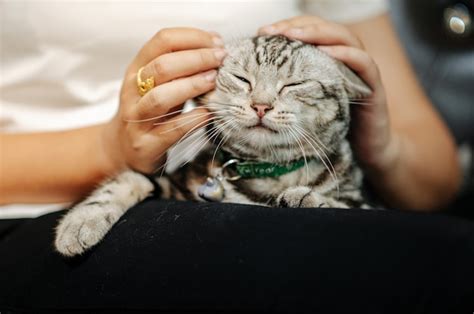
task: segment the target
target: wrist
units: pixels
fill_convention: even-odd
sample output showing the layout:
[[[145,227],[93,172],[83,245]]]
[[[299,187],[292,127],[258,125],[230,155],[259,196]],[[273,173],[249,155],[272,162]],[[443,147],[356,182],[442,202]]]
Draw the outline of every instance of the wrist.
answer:
[[[377,149],[378,153],[375,157],[364,163],[364,167],[365,167],[370,176],[374,176],[379,178],[388,176],[395,171],[400,163],[403,153],[406,148],[407,144],[406,140],[404,139],[402,135],[393,132],[390,135],[388,143],[382,148]]]
[[[389,142],[386,147],[382,152],[380,158],[380,162],[378,166],[378,170],[382,172],[387,172],[391,169],[394,169],[401,159],[402,153],[406,144],[402,136],[396,133],[392,132]]]
[[[110,120],[112,121],[106,123],[99,126],[98,141],[98,152],[99,164],[105,175],[109,176],[114,175],[128,168],[121,152],[119,140],[116,138],[118,133],[118,128],[114,122],[114,120]]]

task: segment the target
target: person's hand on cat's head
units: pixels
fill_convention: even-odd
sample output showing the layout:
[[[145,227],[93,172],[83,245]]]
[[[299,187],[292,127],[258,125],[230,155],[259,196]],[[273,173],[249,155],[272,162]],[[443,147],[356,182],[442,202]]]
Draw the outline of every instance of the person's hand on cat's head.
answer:
[[[367,167],[381,169],[392,166],[399,155],[397,138],[391,133],[390,129],[385,90],[381,78],[377,64],[364,49],[363,43],[345,26],[325,20],[315,16],[299,16],[262,27],[258,30],[258,35],[275,35],[280,34],[290,38],[317,45],[319,49],[336,59],[343,62],[361,77],[373,91],[370,98],[362,100],[354,100],[352,107],[352,124],[351,139],[356,153],[361,163]]]
[[[106,154],[116,166],[117,170],[128,168],[145,173],[151,173],[157,170],[164,161],[167,150],[189,132],[204,125],[211,116],[205,108],[198,108],[186,113],[180,113],[181,106],[188,100],[215,88],[216,68],[221,65],[226,53],[223,47],[223,42],[219,35],[193,28],[171,28],[161,30],[145,44],[128,68],[123,83],[120,96],[120,109],[105,130],[103,144]],[[141,79],[145,80],[150,77],[154,77],[155,87],[142,96],[139,93],[137,85],[137,73],[142,66]]]

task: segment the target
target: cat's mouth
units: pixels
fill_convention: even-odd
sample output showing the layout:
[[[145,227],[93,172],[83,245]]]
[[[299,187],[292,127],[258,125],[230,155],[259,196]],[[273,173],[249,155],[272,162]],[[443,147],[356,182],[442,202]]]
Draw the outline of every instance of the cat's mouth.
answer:
[[[278,133],[278,131],[274,129],[263,123],[261,122],[263,121],[259,121],[258,123],[252,126],[248,127],[249,129],[254,130],[260,130],[269,131],[273,133]]]

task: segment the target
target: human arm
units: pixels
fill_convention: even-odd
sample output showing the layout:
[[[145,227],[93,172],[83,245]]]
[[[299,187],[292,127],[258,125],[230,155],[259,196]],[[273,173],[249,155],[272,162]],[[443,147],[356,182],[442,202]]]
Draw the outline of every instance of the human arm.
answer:
[[[120,166],[114,164],[110,161],[104,148],[103,135],[105,124],[90,127],[58,132],[14,134],[0,134],[1,153],[0,158],[0,204],[17,203],[23,203],[66,202],[75,200],[87,193],[98,183],[107,176],[120,170]]]
[[[359,161],[366,171],[367,177],[382,198],[393,207],[420,210],[430,210],[441,207],[449,202],[459,189],[461,177],[454,140],[446,127],[423,92],[403,51],[387,15],[382,15],[347,27],[310,16],[298,17],[273,24],[271,28],[261,28],[260,33],[278,33],[318,45],[324,45],[327,53],[344,62],[362,77],[373,91],[373,96],[365,101],[365,105],[352,105],[353,120],[352,141],[354,149]]]
[[[145,173],[151,173],[163,163],[167,149],[193,128],[198,126],[210,116],[204,108],[199,108],[187,113],[179,113],[182,104],[187,100],[214,88],[216,71],[212,69],[220,65],[225,54],[222,48],[222,42],[216,34],[188,28],[175,28],[160,31],[144,46],[127,69],[120,96],[120,108],[115,117],[108,123],[91,127],[61,132],[30,134],[8,134],[0,135],[2,149],[0,171],[0,203],[35,203],[75,201],[88,192],[101,180],[124,169],[129,168]],[[136,82],[138,69],[144,67],[142,78],[155,77],[156,87],[142,97],[139,95]],[[160,125],[153,124],[160,121]]]
[[[449,202],[456,194],[460,187],[461,181],[461,172],[454,138],[449,130],[422,89],[395,33],[389,17],[385,15],[372,20],[351,25],[350,28],[363,42],[366,50],[379,67],[382,80],[385,86],[390,123],[393,136],[399,151],[394,159],[379,167],[368,168],[368,173],[374,185],[390,203],[404,208],[427,209],[439,208]],[[376,182],[381,182],[380,187]]]

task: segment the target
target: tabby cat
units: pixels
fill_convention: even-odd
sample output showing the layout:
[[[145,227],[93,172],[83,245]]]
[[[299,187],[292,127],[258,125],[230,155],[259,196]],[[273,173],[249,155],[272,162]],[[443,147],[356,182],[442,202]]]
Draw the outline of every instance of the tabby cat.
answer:
[[[257,36],[236,41],[227,45],[228,55],[219,71],[215,90],[197,99],[197,103],[214,113],[201,132],[189,138],[193,141],[186,146],[190,151],[194,147],[202,147],[195,158],[171,173],[159,173],[151,179],[132,171],[126,171],[104,183],[86,199],[73,207],[62,219],[57,227],[55,245],[57,250],[63,255],[72,256],[82,253],[98,243],[127,210],[153,193],[157,197],[168,199],[229,202],[286,207],[330,207],[345,208],[366,206],[361,192],[362,174],[354,161],[349,143],[346,137],[349,127],[350,115],[349,108],[351,100],[368,97],[372,92],[353,72],[312,45],[292,40],[282,36]]]

